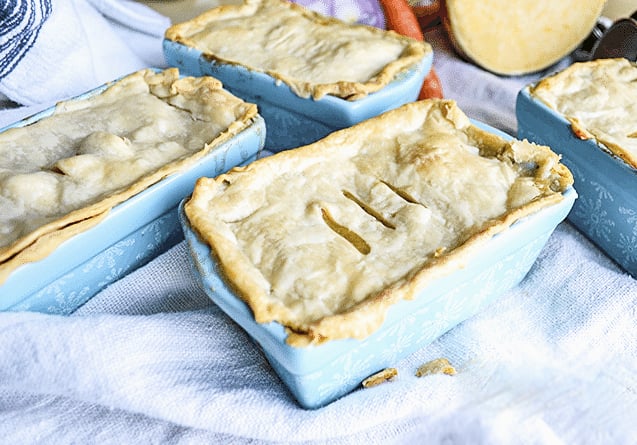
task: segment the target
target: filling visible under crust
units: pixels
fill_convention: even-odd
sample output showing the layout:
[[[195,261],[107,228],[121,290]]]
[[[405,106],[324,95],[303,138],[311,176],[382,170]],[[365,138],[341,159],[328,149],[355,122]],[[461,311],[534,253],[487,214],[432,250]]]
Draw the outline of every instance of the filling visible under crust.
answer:
[[[532,94],[570,121],[577,136],[581,138],[593,138],[603,144],[615,154],[621,157],[629,164],[637,169],[637,122],[634,118],[637,114],[637,65],[626,59],[600,59],[593,61],[573,64],[562,72],[541,81],[532,90]]]
[[[364,336],[384,313],[380,306],[374,315],[355,322],[357,309],[375,300],[382,306],[394,298],[413,298],[415,277],[431,265],[441,263],[451,253],[461,251],[464,243],[489,230],[499,231],[512,221],[505,222],[507,215],[528,213],[545,198],[554,203],[573,178],[549,149],[523,141],[508,142],[473,127],[452,102],[416,102],[297,150],[284,152],[214,179],[201,178],[185,210],[194,228],[211,245],[233,287],[248,301],[258,322],[276,320],[297,332],[306,333],[314,340],[343,336]],[[324,326],[329,318],[349,313],[351,326],[338,325],[333,332]]]

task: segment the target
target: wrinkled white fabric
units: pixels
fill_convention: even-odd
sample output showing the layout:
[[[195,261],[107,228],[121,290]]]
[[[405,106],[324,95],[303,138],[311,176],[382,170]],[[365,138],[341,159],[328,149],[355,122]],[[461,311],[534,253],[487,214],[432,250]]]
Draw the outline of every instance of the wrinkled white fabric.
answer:
[[[127,443],[134,439],[145,443],[184,442],[243,443],[247,441],[329,443],[470,443],[503,444],[601,443],[630,444],[636,436],[637,332],[636,322],[637,282],[622,272],[566,223],[559,226],[526,279],[487,309],[448,332],[438,340],[396,364],[399,374],[395,381],[370,389],[356,391],[320,410],[308,411],[299,407],[246,334],[207,299],[192,277],[184,242],[101,293],[70,317],[25,313],[0,313],[0,433],[8,443],[54,442],[59,443]],[[458,370],[458,375],[416,378],[412,372],[423,362],[442,356],[449,358]]]
[[[369,389],[356,391],[317,411],[302,410],[245,333],[206,298],[193,277],[184,242],[104,290],[69,317],[31,313],[0,313],[0,442],[15,444],[227,443],[446,444],[632,444],[637,443],[637,281],[621,270],[567,222],[559,225],[524,281],[480,313],[451,330],[430,345],[396,363],[399,374],[394,381]],[[515,129],[514,101],[517,90],[531,78],[503,78],[482,71],[453,55],[439,30],[427,34],[434,45],[435,65],[448,97],[455,98],[470,116],[513,133]],[[455,376],[440,375],[416,378],[413,371],[425,361],[446,356],[459,371]],[[0,112],[0,127],[30,112],[34,107]]]

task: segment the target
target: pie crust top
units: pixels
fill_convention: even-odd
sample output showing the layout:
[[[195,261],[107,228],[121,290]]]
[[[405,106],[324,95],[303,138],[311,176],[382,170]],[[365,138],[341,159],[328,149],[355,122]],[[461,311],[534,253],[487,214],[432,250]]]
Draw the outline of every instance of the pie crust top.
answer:
[[[518,219],[563,199],[562,192],[573,183],[572,175],[549,148],[518,140],[508,140],[474,126],[452,100],[428,100],[411,103],[335,133],[313,144],[273,155],[214,178],[200,178],[184,209],[190,225],[209,246],[225,280],[250,307],[257,323],[278,322],[288,329],[287,343],[298,346],[341,338],[365,338],[381,325],[388,307],[400,300],[414,298],[431,279],[456,269],[486,241]]]
[[[181,77],[175,68],[162,71],[142,70],[114,82],[102,93],[58,103],[52,114],[26,126],[8,129],[0,133],[0,285],[19,264],[44,258],[63,241],[99,222],[113,206],[144,190],[168,175],[185,170],[221,142],[246,127],[257,113],[255,105],[246,103],[222,89],[221,82],[212,78]]]
[[[414,65],[432,52],[430,44],[404,37],[394,32],[363,25],[347,23],[334,18],[326,17],[286,0],[246,0],[242,5],[224,5],[210,10],[189,21],[174,25],[165,32],[167,39],[198,49],[208,58],[226,63],[241,65],[255,71],[264,72],[285,83],[299,96],[320,98],[327,94],[351,100],[356,100],[382,88],[395,78],[398,73]]]
[[[582,139],[594,139],[632,167],[637,168],[637,122],[634,118],[637,114],[637,64],[624,58],[615,59],[598,59],[593,61],[576,63],[556,74],[540,81],[531,91],[531,95],[537,98],[569,121],[576,136]]]

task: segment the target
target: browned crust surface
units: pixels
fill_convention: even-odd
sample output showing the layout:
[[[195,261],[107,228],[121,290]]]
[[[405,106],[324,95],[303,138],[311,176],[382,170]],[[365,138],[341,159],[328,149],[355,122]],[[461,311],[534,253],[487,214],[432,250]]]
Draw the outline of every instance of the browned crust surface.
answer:
[[[63,242],[95,226],[107,216],[109,211],[108,210],[103,213],[78,221],[54,231],[43,234],[32,243],[4,262],[0,264],[0,284],[4,282],[14,270],[23,265],[41,260],[45,258],[54,251]]]
[[[288,328],[288,344],[300,346],[342,338],[364,338],[380,327],[388,309],[401,300],[414,298],[434,280],[463,267],[494,235],[507,229],[513,222],[563,200],[562,192],[573,183],[571,174],[550,149],[523,141],[508,141],[473,126],[453,101],[430,100],[412,103],[347,129],[339,131],[316,143],[268,157],[215,178],[201,178],[185,207],[186,215],[195,230],[211,248],[226,279],[252,310],[258,323],[276,321]],[[510,189],[501,191],[506,197],[506,210],[481,210],[483,197],[488,202],[491,193],[461,189],[436,198],[437,192],[424,196],[418,190],[432,181],[446,181],[449,175],[431,166],[431,162],[448,165],[438,151],[452,154],[456,146],[445,144],[445,134],[467,144],[467,154],[490,168],[511,168],[521,176]],[[322,292],[359,275],[356,264],[365,264],[377,271],[368,277],[373,280],[380,274],[393,274],[408,261],[410,266],[380,287],[358,297],[337,295],[338,308],[303,319],[304,308],[285,306],[286,295],[278,294],[272,279],[285,285],[288,275],[279,276],[286,267],[304,283],[317,291],[315,297],[299,297],[303,305],[313,306],[313,298],[327,298]],[[385,190],[383,181],[399,184],[408,169],[422,184],[401,185],[404,200],[431,198],[429,210],[407,202],[398,210],[390,210],[385,216],[359,210],[338,191],[342,187],[351,187],[362,197],[369,186],[356,187],[379,172],[386,176],[374,185]],[[479,218],[466,224],[451,209],[446,217],[451,235],[446,241],[423,241],[423,251],[411,254],[399,236],[427,236],[445,228],[434,219],[423,220],[428,211],[436,207],[436,199],[456,205],[459,199],[474,200],[471,193],[475,193]],[[292,241],[292,247],[284,254],[293,257],[308,245],[294,244],[295,235],[278,234],[282,229],[294,233],[294,229],[307,220],[313,254],[276,265],[271,279],[254,262],[256,258]],[[330,206],[337,222],[353,216],[352,209],[362,216],[349,225],[370,244],[370,250],[357,248],[353,238],[349,250],[341,238],[349,238],[347,232],[326,228],[319,207]],[[315,266],[326,271],[349,254],[353,264],[341,271],[327,272],[325,282],[305,283],[305,275],[311,275]],[[292,213],[270,227],[249,222],[255,215],[276,213],[276,218],[288,211],[280,201],[284,201]],[[471,182],[477,177],[469,166],[450,165],[451,170]],[[383,246],[392,248],[391,254],[406,255],[407,261],[389,261]],[[277,197],[267,195],[269,183],[281,184]],[[398,163],[399,153],[394,150],[413,149]],[[336,195],[322,196],[330,187],[336,187]],[[391,229],[392,222],[399,228],[410,227],[406,233]],[[342,203],[341,210],[329,203],[332,199]],[[332,256],[330,249],[333,245],[343,249]],[[288,177],[288,190],[284,182],[275,182]],[[236,210],[238,201],[243,202],[241,211]],[[291,184],[301,180],[299,190]],[[409,137],[419,141],[409,146]],[[451,198],[457,192],[466,198]],[[524,184],[534,192],[524,192]],[[257,254],[249,253],[257,245]],[[368,283],[358,278],[364,288]],[[261,247],[263,239],[270,240]]]

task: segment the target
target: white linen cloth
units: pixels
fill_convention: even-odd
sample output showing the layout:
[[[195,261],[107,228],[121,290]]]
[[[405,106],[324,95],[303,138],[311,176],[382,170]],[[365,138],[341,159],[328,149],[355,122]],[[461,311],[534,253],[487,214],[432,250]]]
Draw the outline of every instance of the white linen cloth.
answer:
[[[392,382],[354,392],[324,408],[312,411],[300,408],[244,332],[211,303],[193,279],[184,242],[100,293],[70,317],[29,313],[0,313],[0,443],[12,444],[234,443],[559,444],[637,444],[637,283],[566,222],[559,225],[527,277],[488,308],[395,365],[400,375]],[[455,98],[470,116],[513,133],[515,129],[514,103],[517,90],[530,79],[496,77],[456,58],[438,30],[426,36],[434,43],[436,68],[449,98]],[[440,375],[417,378],[413,374],[420,363],[446,356],[459,371],[455,376]],[[30,110],[22,108],[0,114],[0,125]]]

